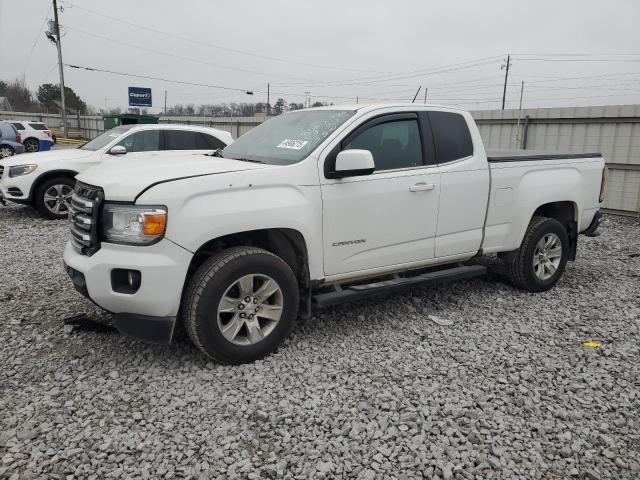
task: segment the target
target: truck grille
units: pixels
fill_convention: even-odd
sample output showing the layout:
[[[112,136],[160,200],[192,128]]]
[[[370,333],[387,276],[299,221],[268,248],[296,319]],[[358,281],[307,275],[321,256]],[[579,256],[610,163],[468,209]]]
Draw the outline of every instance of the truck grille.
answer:
[[[99,249],[98,232],[99,208],[104,196],[102,189],[77,181],[71,201],[71,206],[69,214],[70,228],[70,239],[72,245],[79,253],[90,256]]]

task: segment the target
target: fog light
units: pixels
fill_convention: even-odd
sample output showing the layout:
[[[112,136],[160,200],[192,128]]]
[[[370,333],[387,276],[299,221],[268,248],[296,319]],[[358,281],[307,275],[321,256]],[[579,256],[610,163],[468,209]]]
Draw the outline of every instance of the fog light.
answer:
[[[111,278],[112,288],[114,292],[128,294],[133,294],[137,292],[141,284],[141,272],[136,270],[124,269],[113,269],[111,272]]]

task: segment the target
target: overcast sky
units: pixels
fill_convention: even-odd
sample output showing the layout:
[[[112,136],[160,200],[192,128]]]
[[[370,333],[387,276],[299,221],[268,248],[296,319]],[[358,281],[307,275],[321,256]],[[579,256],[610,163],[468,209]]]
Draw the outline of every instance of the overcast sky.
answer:
[[[640,0],[329,0],[317,1],[285,0],[181,1],[156,0],[62,1],[61,25],[64,63],[183,82],[177,83],[65,68],[66,83],[95,108],[127,107],[127,86],[152,87],[154,111],[162,108],[166,89],[169,105],[266,100],[267,83],[271,83],[271,104],[280,96],[289,102],[304,102],[308,94],[312,101],[339,103],[381,100],[411,100],[420,85],[428,87],[428,103],[451,104],[471,108],[500,108],[505,54],[512,53],[512,64],[507,96],[507,107],[517,108],[521,81],[525,82],[523,107],[618,104],[640,104]],[[49,0],[0,0],[0,78],[7,80],[23,76],[33,89],[43,82],[58,83],[56,48],[41,33],[46,18],[53,18]],[[188,83],[227,87],[232,90],[195,86]],[[424,89],[417,98],[424,102]]]

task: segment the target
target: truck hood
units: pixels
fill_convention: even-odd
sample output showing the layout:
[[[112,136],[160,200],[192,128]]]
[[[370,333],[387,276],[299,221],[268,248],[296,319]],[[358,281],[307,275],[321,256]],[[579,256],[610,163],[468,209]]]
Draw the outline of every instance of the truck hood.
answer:
[[[0,163],[6,166],[11,166],[29,164],[44,164],[52,162],[77,160],[89,157],[97,152],[94,151],[84,150],[77,148],[68,149],[54,150],[46,152],[42,152],[17,155],[0,160]]]
[[[106,200],[119,201],[134,201],[139,194],[144,190],[155,184],[193,177],[267,168],[273,168],[273,166],[205,155],[201,153],[185,154],[172,154],[152,152],[131,154],[105,161],[98,165],[88,169],[75,177],[77,180],[87,184],[103,188]]]

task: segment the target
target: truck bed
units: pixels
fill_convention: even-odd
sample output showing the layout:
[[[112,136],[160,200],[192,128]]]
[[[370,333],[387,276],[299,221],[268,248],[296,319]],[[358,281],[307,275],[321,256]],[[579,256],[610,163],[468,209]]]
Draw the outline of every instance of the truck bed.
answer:
[[[487,160],[492,163],[505,162],[539,161],[544,160],[560,160],[569,159],[592,158],[602,157],[602,154],[598,152],[594,153],[563,152],[559,151],[522,150],[497,149],[487,149]]]

